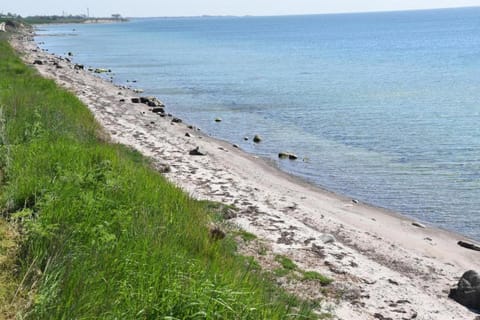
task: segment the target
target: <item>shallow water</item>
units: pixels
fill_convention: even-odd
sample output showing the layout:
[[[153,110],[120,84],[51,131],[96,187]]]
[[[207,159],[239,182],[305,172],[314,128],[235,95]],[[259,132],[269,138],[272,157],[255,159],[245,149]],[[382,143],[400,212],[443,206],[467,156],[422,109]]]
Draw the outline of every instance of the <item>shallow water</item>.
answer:
[[[300,176],[320,186],[469,236],[480,240],[480,36],[480,8],[408,12],[271,17],[221,17],[140,19],[121,24],[89,25],[57,25],[41,26],[36,39],[42,47],[61,56],[73,51],[75,62],[113,70],[113,80],[117,83],[143,88],[146,94],[160,97],[170,111],[214,136],[240,145],[244,150],[274,159],[282,169]],[[301,158],[297,161],[277,160],[277,152],[293,151]],[[257,144],[242,139],[260,133],[264,142]],[[216,117],[222,118],[222,123],[213,122]]]

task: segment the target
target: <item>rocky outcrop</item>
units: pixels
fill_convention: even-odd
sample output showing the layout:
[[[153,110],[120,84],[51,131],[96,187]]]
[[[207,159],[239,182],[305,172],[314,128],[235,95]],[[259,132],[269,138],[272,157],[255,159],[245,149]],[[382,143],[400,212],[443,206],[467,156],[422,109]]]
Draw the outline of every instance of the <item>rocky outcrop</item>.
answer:
[[[450,290],[449,298],[450,298],[465,306],[469,308],[480,310],[480,276],[476,271],[470,270],[463,274],[461,278],[458,283],[457,287]]]
[[[295,160],[298,159],[298,156],[292,153],[288,152],[280,152],[278,155],[279,158],[282,159],[287,159],[287,158],[291,160]]]

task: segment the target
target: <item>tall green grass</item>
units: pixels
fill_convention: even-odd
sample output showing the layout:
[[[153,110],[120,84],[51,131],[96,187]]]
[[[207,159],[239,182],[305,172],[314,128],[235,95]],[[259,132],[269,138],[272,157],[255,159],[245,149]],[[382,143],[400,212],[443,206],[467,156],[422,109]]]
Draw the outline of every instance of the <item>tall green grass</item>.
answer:
[[[31,306],[22,311],[24,319],[270,319],[313,318],[311,310],[273,285],[264,274],[250,267],[249,260],[235,254],[235,242],[228,237],[219,241],[210,239],[208,229],[210,214],[203,203],[196,201],[169,183],[158,173],[152,170],[147,160],[136,152],[120,145],[109,144],[100,139],[101,130],[88,110],[75,96],[59,88],[51,81],[42,78],[20,61],[5,40],[0,39],[0,172],[0,207],[5,217],[21,224],[24,234],[18,259],[21,290],[35,292]]]

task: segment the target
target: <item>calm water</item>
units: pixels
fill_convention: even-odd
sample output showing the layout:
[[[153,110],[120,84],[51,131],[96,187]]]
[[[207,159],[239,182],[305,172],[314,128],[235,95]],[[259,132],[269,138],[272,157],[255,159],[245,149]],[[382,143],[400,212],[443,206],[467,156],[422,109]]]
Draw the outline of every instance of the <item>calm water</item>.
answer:
[[[275,159],[282,169],[305,178],[325,188],[452,230],[480,239],[480,9],[464,9],[387,13],[275,17],[143,19],[123,24],[42,26],[37,39],[51,52],[62,55],[73,51],[75,62],[112,69],[115,83],[132,85],[131,80],[136,80],[135,86],[145,89],[145,94],[158,95],[170,111],[214,136],[236,143],[249,152]],[[297,161],[277,161],[276,154],[284,150],[296,152],[301,159]],[[263,135],[264,141],[257,145],[242,139],[255,134]],[[216,116],[224,120],[220,123],[213,122]]]

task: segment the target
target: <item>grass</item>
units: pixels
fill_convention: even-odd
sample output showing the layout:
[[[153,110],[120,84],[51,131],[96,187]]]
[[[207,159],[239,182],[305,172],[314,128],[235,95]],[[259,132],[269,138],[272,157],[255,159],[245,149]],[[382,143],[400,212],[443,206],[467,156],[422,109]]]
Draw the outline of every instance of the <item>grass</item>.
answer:
[[[332,279],[325,276],[315,271],[304,271],[303,274],[303,280],[310,281],[315,281],[319,282],[322,286],[326,286],[332,283],[333,281]]]
[[[281,255],[277,255],[276,257],[275,255],[275,261],[276,261],[286,270],[293,270],[297,269],[297,265],[289,258],[285,256]]]
[[[35,71],[21,63],[3,37],[0,41],[0,213],[11,225],[19,225],[22,236],[17,242],[16,264],[2,274],[9,276],[0,285],[2,298],[12,302],[18,296],[31,296],[29,303],[17,304],[15,312],[23,319],[314,319],[310,306],[279,289],[258,270],[258,263],[236,254],[232,236],[216,242],[209,237],[208,225],[213,218],[205,204],[194,200],[153,171],[148,161],[138,153],[120,145],[109,144],[101,139],[102,133],[90,112],[76,97],[37,75]]]

